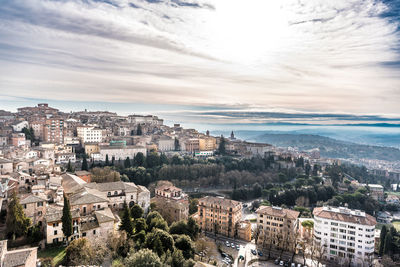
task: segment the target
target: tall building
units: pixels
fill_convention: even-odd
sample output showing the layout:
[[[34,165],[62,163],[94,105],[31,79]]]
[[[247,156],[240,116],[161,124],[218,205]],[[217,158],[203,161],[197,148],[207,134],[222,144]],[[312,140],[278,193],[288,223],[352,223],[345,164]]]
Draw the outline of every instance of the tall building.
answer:
[[[63,143],[63,137],[64,121],[62,118],[58,118],[52,117],[53,118],[46,119],[45,124],[43,127],[43,141],[61,144]]]
[[[240,223],[242,216],[242,203],[240,202],[220,197],[216,197],[206,196],[206,197],[199,199],[198,210],[198,216],[195,217],[201,229],[205,231],[223,235],[229,237],[236,237],[239,235],[238,231],[240,227]]]
[[[257,215],[257,225],[259,233],[259,237],[256,244],[263,246],[273,246],[280,249],[284,249],[290,251],[294,251],[295,247],[298,229],[298,219],[300,212],[288,209],[284,209],[279,207],[262,206],[256,211]]]
[[[353,210],[343,207],[336,208],[334,207],[319,207],[314,209],[314,241],[321,246],[320,251],[324,260],[337,262],[339,264],[344,264],[354,266],[371,266],[374,251],[375,241],[374,237],[376,221],[374,217],[358,210]]]

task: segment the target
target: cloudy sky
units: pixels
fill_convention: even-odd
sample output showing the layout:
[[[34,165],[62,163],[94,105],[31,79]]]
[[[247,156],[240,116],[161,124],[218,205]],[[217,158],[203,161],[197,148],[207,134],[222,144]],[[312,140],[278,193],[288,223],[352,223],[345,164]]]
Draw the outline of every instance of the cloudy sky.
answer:
[[[115,0],[0,0],[0,105],[11,110],[15,105],[42,100],[67,105],[72,109],[84,106],[130,112],[129,108],[147,105],[149,111],[154,108],[161,114],[171,112],[185,114],[189,111],[191,120],[200,114],[203,119],[253,122],[271,118],[271,113],[287,114],[336,114],[357,115],[357,123],[368,118],[379,122],[383,116],[388,120],[400,118],[400,40],[399,22],[400,1],[345,0]],[[305,117],[285,118],[295,122]]]

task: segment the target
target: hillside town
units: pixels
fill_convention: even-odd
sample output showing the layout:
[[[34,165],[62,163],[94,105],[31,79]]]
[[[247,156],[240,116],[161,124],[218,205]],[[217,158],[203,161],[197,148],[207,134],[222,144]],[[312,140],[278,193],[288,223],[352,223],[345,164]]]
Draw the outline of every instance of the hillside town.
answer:
[[[38,106],[18,108],[17,112],[0,111],[0,263],[0,267],[30,266],[135,266],[145,250],[154,257],[155,266],[244,266],[398,266],[400,258],[400,195],[399,191],[400,173],[392,169],[368,169],[362,166],[345,164],[337,159],[321,158],[317,149],[306,151],[275,147],[267,144],[249,142],[236,138],[233,131],[229,137],[211,135],[209,131],[202,133],[194,129],[186,129],[179,124],[165,125],[162,119],[152,115],[137,115],[121,116],[113,112],[99,111],[64,112],[41,102]]]

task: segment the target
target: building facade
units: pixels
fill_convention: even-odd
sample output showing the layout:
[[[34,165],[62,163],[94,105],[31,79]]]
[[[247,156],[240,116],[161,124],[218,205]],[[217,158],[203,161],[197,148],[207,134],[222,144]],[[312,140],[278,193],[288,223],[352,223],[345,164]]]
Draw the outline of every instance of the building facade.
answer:
[[[321,253],[324,260],[352,266],[370,266],[372,262],[375,244],[375,226],[377,222],[373,216],[369,215],[362,211],[349,209],[344,207],[334,208],[336,207],[319,207],[314,209],[314,241],[321,246]]]
[[[240,202],[220,197],[216,197],[206,196],[206,197],[199,199],[198,212],[196,219],[200,227],[203,231],[210,232],[223,235],[229,237],[237,237],[238,235],[239,222],[241,221],[242,215],[242,203]]]
[[[298,237],[297,235],[298,229],[298,218],[300,213],[297,211],[270,206],[262,206],[256,210],[257,216],[257,228],[259,232],[259,236],[257,242],[258,245],[265,246],[271,246],[275,247],[279,249],[284,249],[292,252],[295,248],[296,241]]]

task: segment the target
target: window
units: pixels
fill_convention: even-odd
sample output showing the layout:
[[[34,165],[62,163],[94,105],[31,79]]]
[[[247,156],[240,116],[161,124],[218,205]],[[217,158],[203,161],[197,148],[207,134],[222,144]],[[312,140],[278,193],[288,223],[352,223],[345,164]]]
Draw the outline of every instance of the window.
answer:
[[[111,192],[107,192],[109,193],[106,195],[111,196]]]
[[[54,235],[57,235],[57,230],[54,230]]]
[[[119,193],[116,191],[114,191],[114,195],[117,195]]]
[[[96,230],[93,230],[93,235],[96,235]]]
[[[86,237],[86,232],[84,232],[83,234],[82,232],[82,237]]]
[[[25,204],[23,204],[23,208],[26,209],[27,207],[27,205]]]

